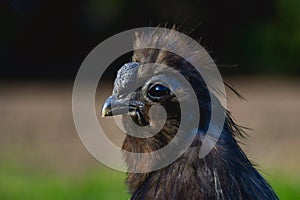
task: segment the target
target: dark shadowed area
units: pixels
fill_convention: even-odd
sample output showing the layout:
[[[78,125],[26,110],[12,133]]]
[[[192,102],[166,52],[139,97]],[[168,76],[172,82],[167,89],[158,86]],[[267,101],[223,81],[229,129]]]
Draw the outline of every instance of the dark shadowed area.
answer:
[[[64,1],[60,2],[45,0],[3,0],[0,5],[0,21],[2,25],[0,36],[0,64],[2,68],[1,78],[74,78],[77,71],[82,61],[91,49],[107,38],[122,31],[138,27],[175,24],[183,30],[191,32],[191,36],[198,40],[201,39],[202,43],[209,51],[218,64],[225,65],[240,65],[235,70],[225,70],[231,73],[300,74],[300,59],[298,55],[300,48],[300,30],[299,26],[300,18],[300,3],[296,0],[268,0],[263,2],[258,0],[243,2],[237,0],[223,1],[173,1],[169,3],[155,0],[150,2],[110,0],[99,1],[95,0]]]

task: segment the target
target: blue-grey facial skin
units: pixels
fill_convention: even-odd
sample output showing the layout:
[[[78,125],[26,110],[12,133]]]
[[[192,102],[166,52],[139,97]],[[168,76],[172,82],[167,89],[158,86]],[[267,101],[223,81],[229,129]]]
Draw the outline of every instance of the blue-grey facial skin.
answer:
[[[138,71],[140,64],[136,62],[130,62],[132,63],[127,63],[122,66],[118,71],[117,76],[114,82],[114,86],[112,94],[106,101],[102,108],[102,116],[125,115],[131,115],[139,121],[139,125],[144,126],[148,125],[142,114],[144,107],[145,106],[143,102],[138,100],[135,96],[136,90],[138,90],[137,83],[138,77]]]
[[[130,90],[135,88],[137,84],[136,82],[137,80],[138,71],[140,64],[136,62],[130,62],[132,63],[127,63],[122,66],[118,71],[117,76],[114,82],[114,84],[113,95],[120,96],[123,94],[127,94]]]

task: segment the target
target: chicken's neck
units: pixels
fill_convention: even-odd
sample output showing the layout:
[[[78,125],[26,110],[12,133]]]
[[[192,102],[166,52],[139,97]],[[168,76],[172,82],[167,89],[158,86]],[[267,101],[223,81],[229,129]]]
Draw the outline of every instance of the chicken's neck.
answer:
[[[168,166],[162,169],[147,173],[129,173],[126,181],[133,199],[275,199],[276,196],[272,190],[266,182],[254,168],[238,145],[235,139],[229,134],[223,131],[222,135],[214,149],[203,159],[199,158],[199,152],[201,145],[201,136],[196,136],[194,142],[180,158]],[[151,152],[157,148],[155,139],[144,139],[127,136],[123,145],[123,149],[133,152]],[[126,159],[127,164],[140,165],[147,164],[147,159],[138,163]]]

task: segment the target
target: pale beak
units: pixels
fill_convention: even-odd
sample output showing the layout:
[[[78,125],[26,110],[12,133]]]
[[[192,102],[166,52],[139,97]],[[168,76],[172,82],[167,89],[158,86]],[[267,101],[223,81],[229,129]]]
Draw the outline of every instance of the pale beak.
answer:
[[[116,99],[114,95],[112,96],[110,96],[105,102],[102,107],[101,114],[102,117],[108,116],[121,115],[128,115],[131,111],[135,110],[135,107],[131,106],[130,106],[128,101],[120,100]]]

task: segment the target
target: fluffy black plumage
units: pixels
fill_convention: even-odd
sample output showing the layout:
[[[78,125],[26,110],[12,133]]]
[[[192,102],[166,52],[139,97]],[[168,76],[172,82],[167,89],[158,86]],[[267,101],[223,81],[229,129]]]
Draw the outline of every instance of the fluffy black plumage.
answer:
[[[129,113],[123,113],[121,108],[117,114],[125,114],[123,118],[124,126],[127,132],[135,131],[132,124],[128,123],[131,119],[140,126],[153,125],[149,116],[149,107],[158,104],[164,107],[167,112],[167,120],[158,134],[147,138],[139,138],[127,135],[123,143],[123,149],[132,152],[144,153],[156,151],[169,143],[177,133],[180,122],[180,106],[174,95],[159,85],[157,91],[150,91],[151,87],[159,82],[152,78],[153,74],[146,70],[156,71],[154,69],[139,69],[139,65],[150,63],[164,64],[179,72],[188,80],[196,94],[201,118],[196,136],[191,146],[173,163],[162,169],[146,173],[129,173],[126,181],[133,199],[176,199],[180,200],[185,199],[268,199],[279,199],[269,185],[253,166],[237,143],[236,138],[243,135],[243,131],[234,121],[227,110],[225,114],[226,118],[221,135],[212,151],[204,158],[199,158],[199,151],[210,122],[211,112],[211,101],[206,84],[201,76],[189,62],[179,56],[164,50],[150,49],[135,50],[133,57],[133,63],[121,68],[116,79],[112,96],[103,108],[103,115],[112,115],[109,105],[113,99],[118,102],[126,100],[130,102]],[[191,49],[186,41],[179,40],[178,35],[167,32],[145,33],[137,35],[134,45],[136,49],[146,45],[151,46],[158,43],[175,49]],[[128,166],[137,168],[154,164],[164,157],[156,158],[145,158],[139,161],[133,160],[124,154],[124,158]],[[144,83],[143,87],[130,91],[131,84],[138,81]],[[160,67],[155,76],[164,73],[169,73],[168,69]],[[183,52],[186,56],[193,58],[195,52]],[[151,99],[148,94],[149,92],[158,98]],[[147,135],[146,131],[135,135]],[[186,95],[182,87],[182,95]],[[198,57],[194,59],[203,59]]]

